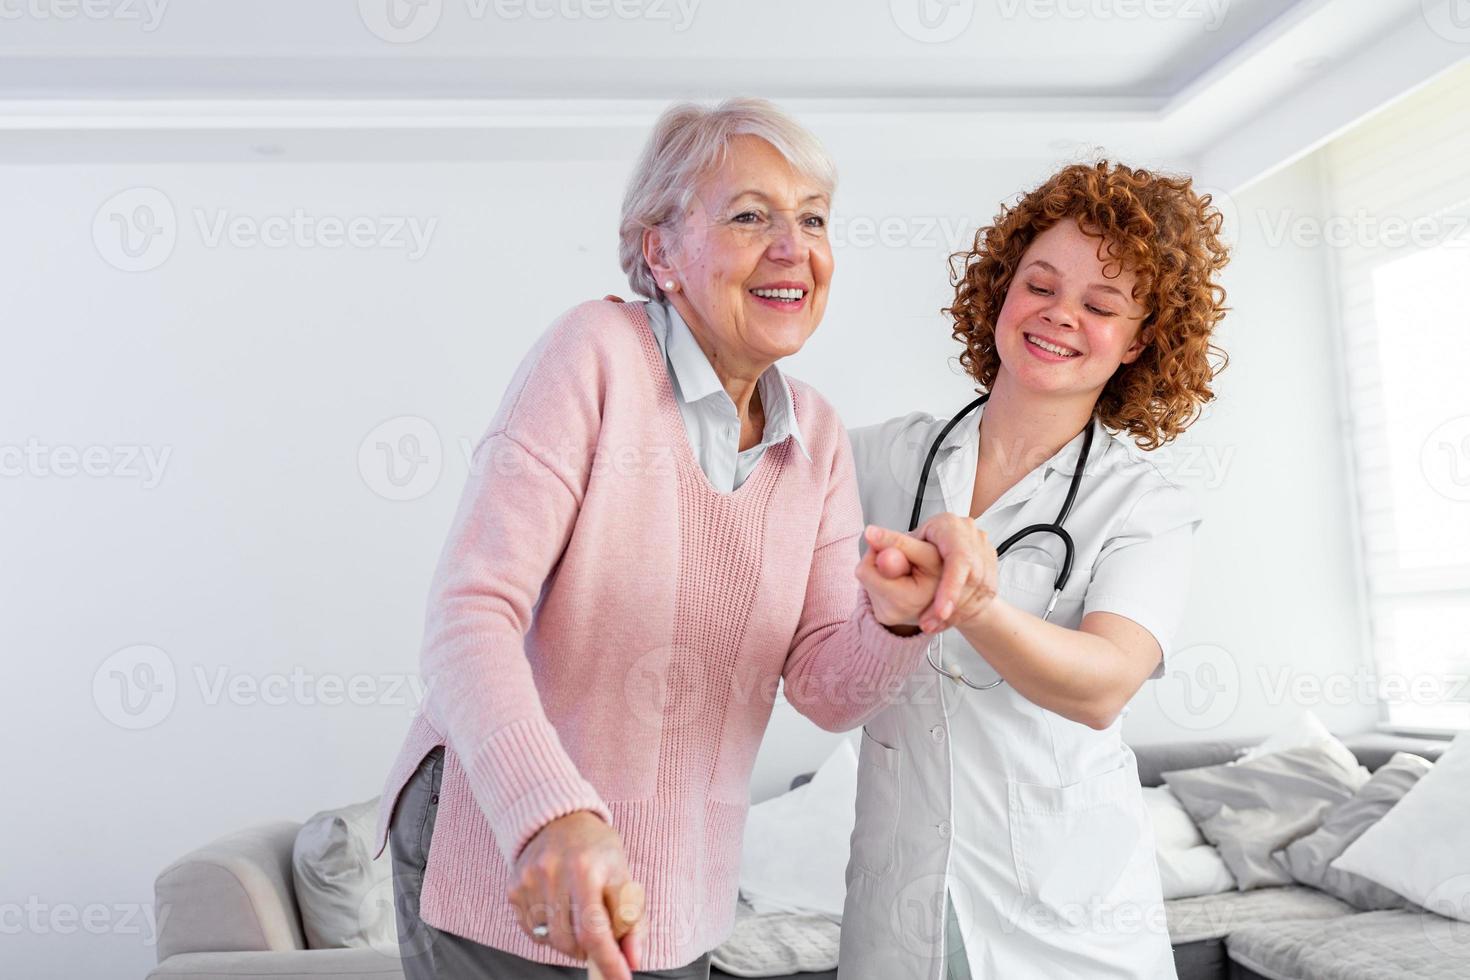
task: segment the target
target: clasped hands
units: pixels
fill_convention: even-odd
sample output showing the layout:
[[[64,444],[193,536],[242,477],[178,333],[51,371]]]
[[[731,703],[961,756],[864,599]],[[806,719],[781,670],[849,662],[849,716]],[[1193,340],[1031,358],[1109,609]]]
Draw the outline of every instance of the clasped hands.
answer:
[[[909,534],[869,524],[864,533],[868,549],[856,569],[856,576],[869,595],[877,622],[889,627],[915,627],[930,635],[980,618],[994,602],[998,581],[998,558],[986,535],[973,522],[957,514],[945,513],[934,516]]]

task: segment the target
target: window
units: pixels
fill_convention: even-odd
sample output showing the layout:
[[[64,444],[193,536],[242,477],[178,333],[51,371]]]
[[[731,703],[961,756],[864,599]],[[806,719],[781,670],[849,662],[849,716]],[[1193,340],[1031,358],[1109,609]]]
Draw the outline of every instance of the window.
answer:
[[[1374,117],[1330,145],[1324,155],[1331,214],[1322,238],[1333,247],[1341,305],[1341,338],[1369,625],[1380,699],[1388,726],[1412,730],[1470,728],[1470,127],[1470,68],[1460,67]]]

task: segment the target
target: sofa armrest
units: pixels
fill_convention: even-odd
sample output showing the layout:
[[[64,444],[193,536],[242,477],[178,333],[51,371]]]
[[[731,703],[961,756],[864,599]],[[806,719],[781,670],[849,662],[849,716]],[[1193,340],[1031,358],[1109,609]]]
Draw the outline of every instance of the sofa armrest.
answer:
[[[291,854],[300,823],[276,822],[237,832],[189,853],[164,869],[155,880],[155,903],[159,931],[157,953],[159,963],[178,953],[246,951],[278,951],[303,949],[306,945],[294,892]]]

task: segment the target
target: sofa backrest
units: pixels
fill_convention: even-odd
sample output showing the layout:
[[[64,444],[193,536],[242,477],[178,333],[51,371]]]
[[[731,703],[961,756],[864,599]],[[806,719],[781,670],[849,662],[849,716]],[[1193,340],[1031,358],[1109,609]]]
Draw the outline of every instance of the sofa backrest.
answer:
[[[1211,740],[1195,742],[1176,742],[1132,746],[1136,757],[1141,785],[1150,787],[1163,785],[1162,772],[1222,764],[1234,759],[1259,740]],[[1369,771],[1374,771],[1388,761],[1394,753],[1402,751],[1418,755],[1432,762],[1437,760],[1449,743],[1445,740],[1414,737],[1384,733],[1372,733],[1345,737],[1343,742]]]

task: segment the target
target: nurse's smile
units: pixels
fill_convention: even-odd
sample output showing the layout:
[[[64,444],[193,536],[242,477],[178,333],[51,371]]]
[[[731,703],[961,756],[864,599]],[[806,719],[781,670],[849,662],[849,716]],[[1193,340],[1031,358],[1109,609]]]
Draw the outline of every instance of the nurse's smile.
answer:
[[[1070,347],[1055,342],[1029,332],[1024,334],[1028,349],[1032,354],[1045,361],[1060,362],[1080,356],[1080,352]]]

